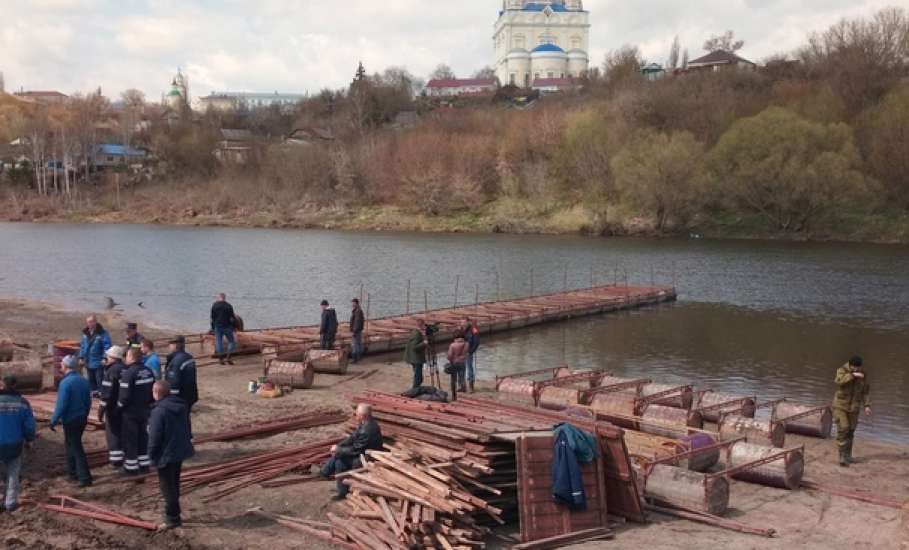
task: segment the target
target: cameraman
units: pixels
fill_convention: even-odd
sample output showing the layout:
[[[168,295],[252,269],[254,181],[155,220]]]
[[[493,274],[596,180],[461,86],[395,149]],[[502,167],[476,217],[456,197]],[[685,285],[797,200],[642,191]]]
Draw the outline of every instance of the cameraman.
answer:
[[[415,327],[409,337],[405,347],[404,360],[412,366],[413,370],[413,389],[422,386],[423,382],[423,367],[426,357],[426,350],[428,343],[428,338],[426,334],[426,322],[421,318],[416,318]]]

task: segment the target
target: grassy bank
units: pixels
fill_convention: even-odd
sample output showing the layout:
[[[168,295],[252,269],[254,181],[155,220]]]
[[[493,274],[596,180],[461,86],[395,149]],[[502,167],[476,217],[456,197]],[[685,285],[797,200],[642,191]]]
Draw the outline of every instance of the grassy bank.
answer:
[[[335,229],[340,230],[535,234],[579,234],[597,236],[688,236],[692,234],[713,238],[810,240],[856,242],[909,243],[909,214],[897,210],[872,214],[862,211],[842,213],[836,224],[797,234],[771,233],[760,218],[719,213],[709,219],[705,215],[684,232],[657,231],[655,219],[620,204],[594,208],[577,201],[554,198],[524,199],[502,197],[475,207],[444,215],[433,215],[396,205],[322,206],[285,192],[239,181],[214,180],[203,184],[158,183],[121,191],[118,201],[115,189],[98,190],[71,200],[0,189],[0,221],[52,223],[139,223],[177,225]]]

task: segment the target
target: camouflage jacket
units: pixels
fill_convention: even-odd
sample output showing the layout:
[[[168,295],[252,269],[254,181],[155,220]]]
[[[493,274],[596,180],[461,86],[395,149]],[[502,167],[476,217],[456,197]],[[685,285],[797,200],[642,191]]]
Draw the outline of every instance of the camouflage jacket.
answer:
[[[835,380],[837,388],[833,401],[833,408],[850,412],[855,412],[860,410],[865,407],[870,406],[870,386],[867,380],[867,374],[865,378],[857,378],[853,376],[853,370],[848,364],[838,368]]]

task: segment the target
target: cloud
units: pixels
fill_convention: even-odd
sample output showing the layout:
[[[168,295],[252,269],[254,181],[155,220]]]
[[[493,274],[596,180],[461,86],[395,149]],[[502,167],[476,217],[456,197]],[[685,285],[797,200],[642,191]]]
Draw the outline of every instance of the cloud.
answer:
[[[466,75],[492,62],[492,29],[500,3],[495,0],[465,0],[428,3],[422,0],[353,0],[329,2],[273,0],[147,0],[139,3],[108,0],[5,0],[0,23],[0,66],[9,88],[52,88],[67,92],[92,90],[99,86],[112,96],[127,88],[141,88],[151,99],[161,96],[179,66],[189,75],[194,96],[217,90],[308,92],[348,85],[359,60],[371,71],[380,71],[388,66],[405,66],[417,75],[426,75],[440,62],[450,64],[458,75]],[[674,35],[696,58],[706,37],[730,29],[747,42],[742,54],[757,61],[777,52],[791,51],[804,42],[809,31],[822,30],[842,17],[870,15],[893,0],[748,0],[700,0],[685,3],[668,0],[587,0],[584,5],[591,13],[591,63],[599,64],[608,51],[626,44],[638,45],[648,60],[665,61]]]

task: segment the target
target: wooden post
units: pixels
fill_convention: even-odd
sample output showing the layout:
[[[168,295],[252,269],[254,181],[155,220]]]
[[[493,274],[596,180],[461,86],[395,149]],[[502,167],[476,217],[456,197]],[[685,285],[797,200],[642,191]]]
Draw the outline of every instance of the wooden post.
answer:
[[[618,267],[614,268],[614,286],[617,287],[618,285]]]
[[[475,286],[475,302],[474,315],[475,317],[478,310],[479,300],[479,286],[477,283]]]
[[[365,340],[364,345],[368,340],[369,321],[370,315],[370,295],[367,291],[366,298],[366,311],[364,327],[364,332]]]
[[[530,296],[534,296],[534,270],[531,266],[530,273]]]
[[[424,312],[428,312],[429,310],[428,295],[428,291],[424,289]]]
[[[500,278],[498,270],[497,269],[495,273],[496,287],[496,301],[500,301]]]
[[[654,268],[652,264],[650,268],[651,280],[651,287],[654,287],[655,285],[655,277]]]
[[[595,287],[594,274],[594,268],[592,264],[591,263],[590,270],[590,287],[591,289]]]
[[[410,304],[411,284],[411,280],[409,279],[407,280],[406,295],[406,313],[409,314],[410,312]]]
[[[564,268],[563,277],[563,292],[567,292],[568,288],[568,268],[567,263]]]
[[[457,275],[456,277],[454,293],[454,305],[453,307],[457,308],[460,279],[460,275]]]
[[[362,282],[360,285],[359,291],[359,295],[358,296],[361,302],[363,302],[364,298],[364,286]]]

